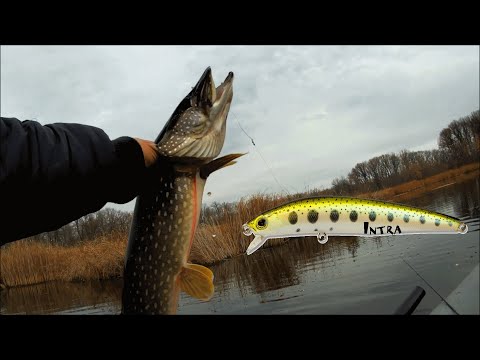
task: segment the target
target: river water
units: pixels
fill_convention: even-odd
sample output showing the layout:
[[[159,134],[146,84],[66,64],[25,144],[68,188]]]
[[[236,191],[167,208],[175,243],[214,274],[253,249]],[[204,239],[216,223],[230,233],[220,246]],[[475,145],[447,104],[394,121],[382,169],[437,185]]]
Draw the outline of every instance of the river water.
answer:
[[[376,238],[348,237],[331,237],[326,245],[320,245],[315,238],[292,239],[284,245],[260,250],[249,256],[241,255],[210,267],[215,274],[215,294],[211,302],[202,302],[182,294],[180,300],[178,314],[393,314],[416,286],[422,287],[427,293],[413,314],[429,314],[441,301],[441,296],[446,298],[479,262],[479,245],[480,189],[479,178],[463,183],[446,186],[403,203],[447,214],[461,219],[469,225],[469,232],[464,235],[419,235]],[[122,280],[81,283],[54,282],[5,290],[0,292],[0,314],[120,314]]]

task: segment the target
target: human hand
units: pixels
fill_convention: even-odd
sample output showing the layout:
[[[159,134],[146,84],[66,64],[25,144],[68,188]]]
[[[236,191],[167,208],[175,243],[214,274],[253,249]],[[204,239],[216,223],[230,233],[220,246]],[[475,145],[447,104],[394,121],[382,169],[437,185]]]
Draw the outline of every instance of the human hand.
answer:
[[[152,141],[136,138],[134,139],[140,144],[144,157],[145,162],[145,166],[148,167],[154,164],[158,158],[159,154],[156,143]]]

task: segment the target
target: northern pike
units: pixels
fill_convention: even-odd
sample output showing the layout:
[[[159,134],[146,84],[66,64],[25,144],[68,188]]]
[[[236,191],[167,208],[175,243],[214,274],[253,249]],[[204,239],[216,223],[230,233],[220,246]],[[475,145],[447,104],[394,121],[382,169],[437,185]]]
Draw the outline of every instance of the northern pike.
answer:
[[[155,141],[161,157],[148,176],[148,183],[137,198],[128,242],[124,274],[124,285],[122,299],[122,314],[176,314],[180,290],[200,300],[209,300],[214,293],[212,270],[200,265],[187,263],[200,214],[203,192],[207,177],[213,172],[221,168],[235,163],[234,159],[244,154],[230,154],[214,160],[220,154],[225,138],[227,117],[233,96],[233,75],[231,71],[222,84],[216,88],[212,77],[211,68],[207,68],[195,86],[180,103],[158,136]]]
[[[249,236],[253,234],[254,238],[247,249],[247,255],[251,254],[260,248],[268,239],[279,238],[316,236],[321,245],[327,242],[329,236],[362,236],[367,237],[418,234],[465,234],[468,230],[468,226],[458,219],[444,214],[395,203],[349,197],[312,197],[286,203],[265,212],[243,225],[243,234]]]

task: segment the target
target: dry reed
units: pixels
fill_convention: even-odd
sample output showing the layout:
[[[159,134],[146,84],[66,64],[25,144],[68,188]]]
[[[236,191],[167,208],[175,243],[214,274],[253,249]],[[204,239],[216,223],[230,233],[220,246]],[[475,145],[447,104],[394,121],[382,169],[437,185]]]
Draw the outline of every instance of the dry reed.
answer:
[[[1,250],[0,275],[0,282],[8,287],[40,283],[53,280],[74,281],[82,281],[92,279],[102,279],[122,276],[123,265],[127,240],[126,236],[118,234],[112,234],[107,236],[83,243],[73,247],[66,247],[35,242],[27,240],[21,240],[4,246]]]
[[[35,242],[28,240],[21,240],[0,248],[0,288],[34,284],[53,280],[80,281],[121,277],[123,268],[128,235],[124,233],[112,234],[71,247],[66,247]],[[242,235],[242,224],[252,219],[262,212],[300,196],[281,197],[276,195],[257,194],[241,200],[236,204],[233,212],[226,212],[216,217],[222,219],[220,223],[213,221],[198,226],[189,261],[202,264],[209,264],[245,253],[247,247],[252,238]],[[475,163],[421,180],[414,181],[377,192],[357,195],[361,197],[400,201],[408,199],[446,184],[471,179],[479,176],[479,164]],[[264,247],[273,246],[284,243],[284,238],[267,242]]]

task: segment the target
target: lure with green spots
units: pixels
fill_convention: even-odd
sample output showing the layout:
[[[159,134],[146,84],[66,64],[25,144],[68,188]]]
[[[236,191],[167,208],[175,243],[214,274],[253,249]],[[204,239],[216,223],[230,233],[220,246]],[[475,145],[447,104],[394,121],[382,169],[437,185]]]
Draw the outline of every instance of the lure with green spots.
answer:
[[[468,230],[467,225],[458,219],[443,214],[409,206],[394,203],[348,197],[315,197],[293,201],[267,211],[243,225],[243,233],[248,236],[252,234],[256,236],[247,249],[247,254],[251,254],[261,247],[268,239],[277,238],[315,236],[322,245],[328,241],[328,236],[384,236],[414,234],[465,234]]]

